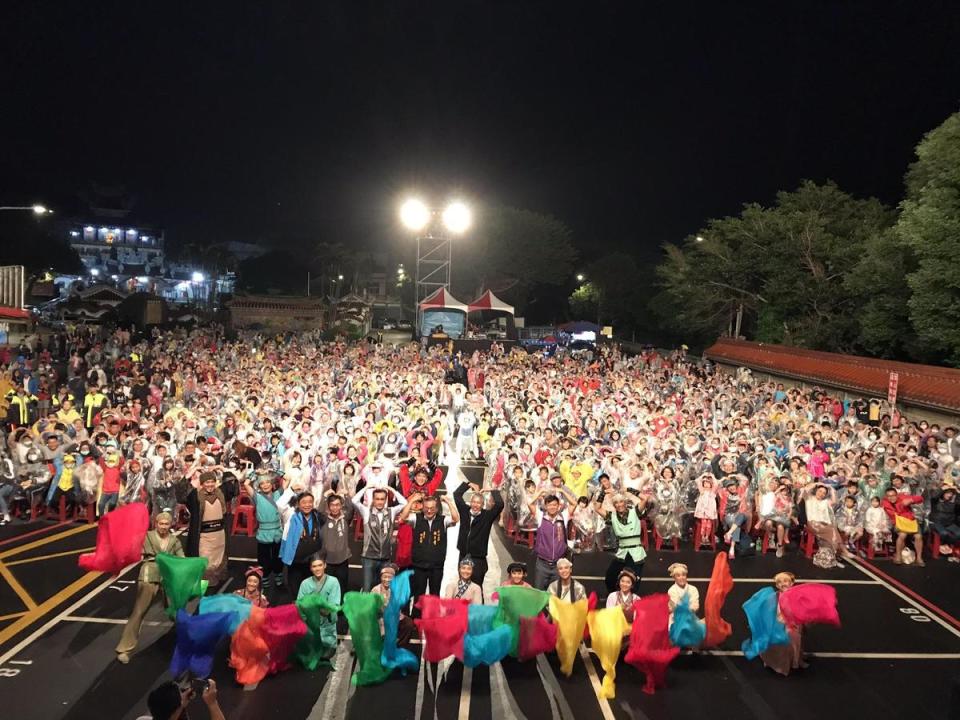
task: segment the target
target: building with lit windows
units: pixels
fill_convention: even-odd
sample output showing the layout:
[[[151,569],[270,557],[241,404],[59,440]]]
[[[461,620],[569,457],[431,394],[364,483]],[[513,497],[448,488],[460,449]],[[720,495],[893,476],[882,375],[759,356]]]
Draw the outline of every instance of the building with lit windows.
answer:
[[[74,221],[68,224],[66,230],[71,247],[76,250],[90,274],[106,277],[114,275],[123,276],[158,276],[164,273],[165,263],[163,230],[155,227],[115,223]]]

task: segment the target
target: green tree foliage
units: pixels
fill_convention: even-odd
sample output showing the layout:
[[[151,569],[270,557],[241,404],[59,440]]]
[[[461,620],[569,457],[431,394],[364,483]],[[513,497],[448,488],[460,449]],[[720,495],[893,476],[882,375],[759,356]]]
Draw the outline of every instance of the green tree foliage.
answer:
[[[462,241],[456,238],[453,251],[454,289],[470,296],[482,287],[490,287],[516,306],[518,314],[522,314],[525,305],[538,285],[560,285],[568,281],[577,255],[572,242],[572,233],[566,225],[552,216],[508,207],[486,209],[477,219],[474,228]]]
[[[599,294],[598,289],[592,282],[585,282],[578,287],[568,298],[568,303],[572,318],[576,320],[589,320],[594,321],[597,317]]]
[[[863,299],[845,289],[846,279],[864,253],[868,242],[892,223],[892,213],[875,199],[858,200],[840,190],[834,183],[818,184],[806,180],[796,191],[779,193],[773,206],[746,205],[740,215],[711,221],[697,237],[688,238],[683,246],[666,245],[666,258],[656,270],[663,290],[656,303],[662,317],[677,330],[685,329],[701,336],[734,333],[737,315],[742,314],[741,335],[750,330],[757,340],[847,351],[857,348],[860,342],[857,310]]]
[[[922,348],[942,352],[954,366],[960,364],[960,271],[957,266],[957,253],[960,236],[960,113],[954,113],[942,124],[927,134],[917,147],[917,159],[908,172],[906,178],[907,192],[896,227],[898,237],[916,258],[916,265],[906,277],[911,294],[908,303],[910,320]]]

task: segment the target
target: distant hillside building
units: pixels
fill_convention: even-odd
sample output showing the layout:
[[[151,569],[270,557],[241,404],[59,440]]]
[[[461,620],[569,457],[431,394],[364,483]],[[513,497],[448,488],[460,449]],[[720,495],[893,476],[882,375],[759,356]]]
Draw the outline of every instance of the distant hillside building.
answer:
[[[239,329],[265,329],[277,331],[323,329],[325,308],[323,301],[318,297],[293,296],[245,295],[236,297],[228,303],[233,327]]]

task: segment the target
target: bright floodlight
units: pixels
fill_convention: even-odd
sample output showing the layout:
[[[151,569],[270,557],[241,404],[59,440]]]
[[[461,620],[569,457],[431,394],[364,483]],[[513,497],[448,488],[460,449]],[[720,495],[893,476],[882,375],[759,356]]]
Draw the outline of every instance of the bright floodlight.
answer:
[[[579,282],[583,282],[584,278],[584,275],[582,274],[578,274],[576,277],[577,281]]]
[[[414,231],[419,231],[425,228],[429,222],[430,218],[430,212],[426,205],[421,201],[417,199],[409,199],[401,205],[400,216],[401,220],[405,227]]]
[[[33,213],[40,215],[44,214],[48,212],[47,208],[44,205],[36,204],[32,206]]]
[[[443,213],[443,221],[446,228],[452,232],[459,234],[465,232],[471,225],[472,218],[470,209],[462,202],[456,201],[447,206]]]
[[[99,270],[95,268],[94,268],[90,270],[90,272],[91,276],[96,277],[99,275]]]
[[[704,241],[704,237],[700,235],[697,235],[695,238],[696,242],[701,243]]]
[[[204,277],[203,273],[199,272],[192,272],[192,281],[196,283],[204,282]]]

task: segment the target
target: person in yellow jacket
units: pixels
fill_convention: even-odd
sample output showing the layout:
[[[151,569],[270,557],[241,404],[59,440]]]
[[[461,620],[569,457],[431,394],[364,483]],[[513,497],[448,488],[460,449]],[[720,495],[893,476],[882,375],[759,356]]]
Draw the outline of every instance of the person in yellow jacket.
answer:
[[[59,403],[59,407],[56,413],[57,420],[65,425],[70,426],[77,420],[82,420],[80,413],[76,410],[72,399],[64,399]]]
[[[94,425],[94,418],[107,403],[107,398],[96,386],[92,386],[84,399],[84,419],[85,425],[88,429],[92,429]]]
[[[36,397],[26,391],[26,389],[21,386],[8,392],[6,396],[8,403],[7,417],[8,421],[18,426],[22,426],[29,425],[31,421],[31,414],[34,410],[38,401]]]
[[[570,455],[560,463],[558,470],[565,484],[578,498],[587,495],[587,487],[589,480],[593,477],[594,469],[588,461],[573,462]]]

